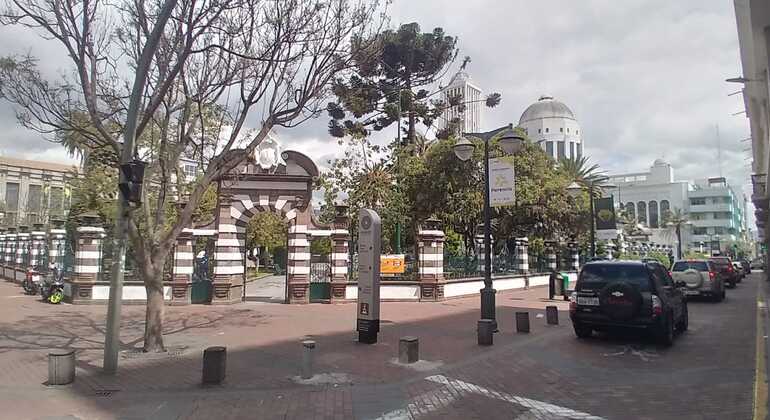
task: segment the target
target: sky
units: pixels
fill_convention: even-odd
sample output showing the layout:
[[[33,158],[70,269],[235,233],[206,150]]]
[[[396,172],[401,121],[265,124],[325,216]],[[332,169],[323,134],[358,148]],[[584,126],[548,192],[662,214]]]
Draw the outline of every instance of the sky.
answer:
[[[503,100],[497,108],[485,110],[482,125],[489,130],[517,121],[525,108],[546,93],[570,106],[581,126],[585,154],[609,173],[644,171],[658,158],[663,158],[673,165],[678,180],[724,175],[738,188],[749,182],[749,144],[739,141],[750,136],[746,114],[732,115],[744,110],[741,95],[727,96],[741,88],[724,80],[741,74],[736,26],[731,0],[537,0],[394,0],[390,7],[391,26],[418,21],[425,33],[438,26],[459,39],[459,58],[468,55],[473,59],[467,70],[474,82],[486,92],[500,92]],[[0,155],[55,161],[70,160],[63,148],[17,126],[12,107],[0,101]],[[325,115],[296,128],[277,132],[284,146],[308,154],[323,168],[327,160],[342,153],[342,148],[326,133],[328,119]],[[0,28],[0,39],[15,41],[0,43],[0,55],[29,52],[41,58],[43,68],[54,74],[67,59],[56,45],[21,29]],[[718,142],[721,146],[722,165],[718,165]]]

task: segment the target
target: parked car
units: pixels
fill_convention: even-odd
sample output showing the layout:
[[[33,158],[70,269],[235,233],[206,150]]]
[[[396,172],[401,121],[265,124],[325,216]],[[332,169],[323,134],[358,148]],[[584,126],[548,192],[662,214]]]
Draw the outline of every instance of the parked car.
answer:
[[[713,301],[720,302],[725,298],[725,284],[718,272],[715,264],[707,260],[681,260],[675,262],[672,267],[671,274],[674,281],[686,283],[683,289],[684,296],[705,296],[710,297]]]
[[[763,270],[765,269],[765,263],[763,258],[755,258],[751,263],[751,267],[752,269]]]
[[[748,260],[744,259],[743,259],[739,261],[744,271],[744,274],[747,275],[751,274],[751,264]]]
[[[570,299],[570,315],[576,336],[580,338],[590,337],[594,331],[608,331],[614,329],[627,329],[646,330],[652,332],[661,343],[668,346],[673,343],[675,331],[685,331],[688,327],[688,312],[686,299],[679,287],[687,287],[682,281],[676,285],[667,270],[659,263],[645,263],[637,261],[606,261],[585,263],[578,277],[575,289]]]
[[[739,262],[732,262],[732,265],[734,269],[739,283],[742,281],[745,276],[745,274],[744,270],[742,266]]]
[[[719,274],[728,288],[734,288],[739,281],[738,276],[733,265],[731,260],[727,257],[718,256],[720,257],[712,257],[708,260],[714,264]]]

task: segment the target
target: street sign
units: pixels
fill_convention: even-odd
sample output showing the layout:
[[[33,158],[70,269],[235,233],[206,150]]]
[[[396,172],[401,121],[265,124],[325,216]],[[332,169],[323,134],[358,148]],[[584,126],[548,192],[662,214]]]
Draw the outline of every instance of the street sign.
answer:
[[[615,215],[614,202],[613,197],[607,197],[605,198],[601,198],[595,199],[595,209],[596,227],[597,231],[602,230],[613,230],[617,231],[617,224]]]
[[[379,216],[374,210],[366,209],[359,210],[358,267],[359,271],[358,279],[357,328],[360,343],[373,344],[377,342],[377,336],[379,329],[380,296],[381,250],[381,221]]]
[[[489,159],[489,193],[490,205],[494,207],[511,206],[515,205],[515,178],[514,159],[511,155],[502,157]]]
[[[405,254],[396,254],[394,255],[382,255],[380,260],[381,262],[381,267],[380,272],[383,274],[403,274],[405,271]]]

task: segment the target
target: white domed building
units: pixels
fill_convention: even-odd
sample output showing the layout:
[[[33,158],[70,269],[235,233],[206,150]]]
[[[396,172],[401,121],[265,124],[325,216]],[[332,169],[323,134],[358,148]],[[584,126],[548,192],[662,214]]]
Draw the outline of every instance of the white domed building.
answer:
[[[580,158],[583,154],[582,140],[580,134],[580,126],[573,113],[568,106],[550,96],[541,96],[538,101],[529,106],[521,116],[518,125],[525,130],[530,140],[539,144],[548,155],[556,159],[565,158]]]

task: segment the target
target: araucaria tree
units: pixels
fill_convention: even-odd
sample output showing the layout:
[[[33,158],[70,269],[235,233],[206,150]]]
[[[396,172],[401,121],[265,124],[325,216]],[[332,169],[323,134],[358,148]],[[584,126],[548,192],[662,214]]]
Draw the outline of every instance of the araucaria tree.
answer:
[[[58,42],[70,60],[63,74],[50,79],[38,69],[36,57],[14,56],[0,58],[0,96],[16,106],[19,123],[58,141],[78,139],[77,149],[107,148],[118,156],[138,157],[147,162],[142,205],[119,213],[117,229],[126,228],[139,274],[147,290],[147,310],[144,340],[144,351],[162,351],[163,290],[162,269],[178,235],[189,223],[211,184],[247,159],[274,126],[293,127],[318,114],[333,77],[343,73],[354,64],[350,40],[372,39],[385,15],[376,3],[360,0],[177,0],[100,2],[96,0],[6,0],[0,16],[2,24],[23,26],[54,42]],[[180,171],[179,158],[193,158],[201,162],[202,172],[194,182],[186,184]],[[187,205],[179,213],[163,211],[180,192],[187,192]],[[137,144],[133,150],[124,151],[122,144]]]

